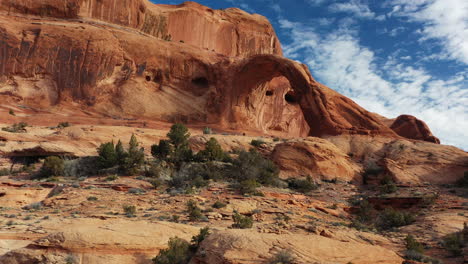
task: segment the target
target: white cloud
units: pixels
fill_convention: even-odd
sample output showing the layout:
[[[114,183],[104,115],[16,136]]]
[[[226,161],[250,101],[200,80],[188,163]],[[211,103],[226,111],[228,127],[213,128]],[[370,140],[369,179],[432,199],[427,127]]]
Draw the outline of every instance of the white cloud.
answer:
[[[466,140],[468,128],[468,91],[466,87],[468,72],[462,72],[450,79],[443,80],[432,77],[425,69],[405,65],[404,61],[397,60],[400,57],[390,57],[386,63],[381,64],[372,50],[361,45],[357,36],[358,31],[343,27],[326,34],[319,34],[313,26],[309,26],[285,20],[279,20],[282,29],[289,33],[293,42],[289,44],[283,45],[286,56],[301,60],[310,66],[312,74],[323,83],[351,98],[368,110],[389,117],[395,117],[401,114],[411,114],[427,122],[435,135],[441,138],[442,143],[456,145],[468,150],[468,144]]]
[[[344,3],[335,3],[329,6],[329,10],[333,12],[339,12],[350,13],[359,18],[365,18],[370,19],[375,17],[375,13],[370,10],[369,6],[363,3],[362,3],[358,0],[351,0],[351,1]],[[382,19],[381,17],[378,19]]]
[[[447,55],[442,57],[443,58],[456,60],[468,65],[468,1],[464,0],[419,0],[415,1],[399,0],[393,0],[391,3],[393,10],[388,15],[403,17],[408,18],[410,21],[422,23],[422,29],[418,32],[422,35],[421,40],[423,41],[431,39],[435,39],[439,41]]]

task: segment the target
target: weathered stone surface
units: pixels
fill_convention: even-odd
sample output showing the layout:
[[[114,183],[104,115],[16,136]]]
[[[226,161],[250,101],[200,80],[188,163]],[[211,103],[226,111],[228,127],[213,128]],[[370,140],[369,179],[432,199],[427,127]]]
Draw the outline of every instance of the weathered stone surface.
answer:
[[[373,114],[368,112],[349,99],[318,83],[314,80],[306,66],[281,57],[281,51],[272,27],[265,18],[234,9],[221,11],[211,10],[194,3],[188,3],[177,6],[154,5],[142,0],[133,0],[114,8],[115,1],[110,0],[98,1],[65,1],[52,8],[54,0],[3,2],[1,6],[0,25],[0,98],[6,102],[26,104],[42,110],[59,105],[65,109],[78,102],[82,111],[93,112],[105,116],[131,118],[148,118],[171,122],[177,121],[210,124],[241,131],[252,130],[279,135],[290,136],[356,134],[398,136]],[[155,30],[159,21],[155,14],[165,17],[163,30]],[[233,41],[230,37],[232,31],[239,32],[238,41]],[[26,13],[36,17],[24,17]]]
[[[408,115],[402,115],[396,118],[396,119],[390,127],[394,131],[399,135],[406,138],[410,139],[421,140],[435,143],[440,145],[440,140],[432,134],[429,128],[425,122],[416,118],[416,117]]]

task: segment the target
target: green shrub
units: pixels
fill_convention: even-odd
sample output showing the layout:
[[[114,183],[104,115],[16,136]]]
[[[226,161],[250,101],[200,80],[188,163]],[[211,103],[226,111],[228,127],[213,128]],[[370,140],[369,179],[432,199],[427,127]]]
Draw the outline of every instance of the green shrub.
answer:
[[[234,211],[233,218],[234,223],[232,225],[233,228],[242,229],[247,229],[252,228],[253,224],[253,218],[250,216],[244,216],[240,214],[236,211]]]
[[[163,185],[163,181],[159,179],[152,179],[148,181],[152,186],[156,189]]]
[[[191,221],[198,221],[202,219],[203,217],[202,211],[201,210],[198,206],[195,200],[189,200],[187,203],[187,210],[190,222]]]
[[[9,110],[9,114],[15,116],[15,114],[14,110],[10,109]]]
[[[410,251],[414,251],[422,254],[424,253],[424,249],[423,245],[416,240],[412,235],[408,234],[405,239],[405,243],[406,249]]]
[[[462,231],[453,233],[448,235],[444,237],[442,244],[444,248],[448,251],[454,256],[461,256],[464,248],[468,246],[468,225],[464,222],[464,227]]]
[[[164,140],[160,140],[159,144],[157,146],[156,144],[151,146],[151,152],[154,158],[162,160],[167,160],[168,156],[173,152],[172,147],[169,142],[170,141]]]
[[[185,125],[181,124],[175,124],[170,128],[172,129],[168,132],[167,136],[169,139],[171,144],[177,149],[177,148],[186,147],[188,144],[188,139],[190,138],[190,134],[187,127]]]
[[[417,261],[423,263],[437,264],[441,264],[443,263],[439,260],[425,255],[419,252],[411,250],[407,250],[405,253],[405,259],[410,260]]]
[[[206,227],[201,229],[198,235],[192,237],[191,243],[187,242],[186,240],[175,237],[171,238],[168,243],[168,248],[160,251],[158,255],[151,260],[155,264],[188,264],[197,251],[201,243],[210,235],[210,231],[208,227]]]
[[[21,123],[16,123],[14,124],[10,127],[6,127],[2,128],[2,131],[13,133],[23,133],[27,132],[26,129],[26,128],[28,125],[28,124],[24,122],[19,122]]]
[[[260,147],[265,144],[266,144],[263,140],[259,140],[255,139],[253,140],[252,140],[250,144],[255,147]]]
[[[225,160],[227,155],[223,150],[219,143],[218,142],[215,138],[210,138],[210,140],[205,143],[205,149],[201,151],[197,154],[197,158],[200,160],[205,161],[220,161]]]
[[[380,184],[381,184],[379,188],[380,188],[380,192],[384,194],[388,194],[395,193],[398,189],[398,188],[391,177],[387,176],[386,176],[381,180]]]
[[[190,243],[185,240],[175,237],[170,239],[168,243],[169,247],[160,251],[158,255],[154,258],[152,260],[154,264],[188,264],[193,254],[190,247]]]
[[[211,128],[207,127],[206,126],[203,130],[203,134],[208,135],[213,133]]]
[[[42,178],[43,177],[58,176],[63,175],[64,169],[64,163],[63,159],[60,158],[55,156],[51,156],[46,158],[40,172]]]
[[[105,181],[114,181],[120,178],[119,177],[119,176],[115,174],[113,175],[108,175],[105,179]]]
[[[373,207],[367,200],[364,200],[359,203],[355,214],[357,215],[357,219],[359,222],[366,223],[370,222],[374,217],[375,211]]]
[[[0,176],[5,176],[10,175],[10,170],[5,168],[1,169],[0,170]]]
[[[97,201],[98,199],[98,198],[94,196],[91,196],[87,197],[87,200],[90,201]]]
[[[124,214],[128,217],[134,217],[136,213],[136,207],[133,205],[125,205],[123,206]]]
[[[257,188],[261,186],[255,179],[247,179],[243,181],[242,181],[237,185],[239,186],[238,188],[241,193],[244,194],[256,195],[260,193],[257,190]]]
[[[390,229],[395,227],[399,227],[411,224],[415,221],[415,218],[413,214],[407,212],[397,211],[392,208],[387,208],[379,215],[378,224],[381,229]]]
[[[314,190],[318,189],[318,186],[315,184],[310,176],[307,176],[306,179],[296,179],[294,178],[288,179],[288,187],[291,189],[296,190],[303,193],[307,193]]]
[[[295,259],[290,252],[286,250],[282,250],[273,256],[271,260],[270,259],[269,264],[292,264],[295,260]]]
[[[214,208],[218,209],[226,207],[226,204],[220,201],[216,201],[212,206]]]
[[[120,165],[121,170],[126,174],[130,175],[134,175],[138,173],[139,173],[140,170],[145,161],[144,150],[144,148],[140,148],[136,137],[132,134],[129,144],[129,148],[122,163]]]
[[[275,164],[270,160],[263,158],[256,150],[252,149],[248,152],[244,151],[240,151],[238,158],[233,161],[231,169],[228,173],[228,177],[235,180],[239,183],[243,193],[254,193],[258,184],[269,186],[278,186],[281,182],[279,178],[279,170]]]
[[[69,127],[72,125],[68,122],[60,122],[57,126],[57,128],[61,129],[64,128]]]
[[[98,154],[98,161],[101,168],[110,168],[116,166],[118,163],[117,155],[115,149],[114,143],[112,142],[108,142],[100,145],[97,150]]]

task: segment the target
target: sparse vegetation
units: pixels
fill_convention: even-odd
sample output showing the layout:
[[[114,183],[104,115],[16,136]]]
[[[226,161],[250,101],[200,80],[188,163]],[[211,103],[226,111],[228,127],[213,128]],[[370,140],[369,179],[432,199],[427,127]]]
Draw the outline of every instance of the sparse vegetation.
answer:
[[[255,147],[260,147],[265,144],[266,144],[263,140],[255,139],[253,140],[252,140],[250,144]]]
[[[424,253],[424,249],[423,245],[416,240],[413,235],[408,234],[405,239],[405,243],[406,249],[410,251],[414,251],[422,254]]]
[[[45,178],[53,176],[59,176],[63,175],[64,169],[64,160],[59,157],[55,156],[51,156],[46,158],[42,167],[39,174],[39,178]]]
[[[448,251],[454,256],[461,256],[463,252],[463,248],[467,247],[468,245],[468,225],[464,222],[464,227],[462,231],[456,232],[445,236],[442,242],[443,247]]]
[[[384,229],[390,229],[395,227],[399,227],[411,224],[415,221],[415,216],[412,214],[408,212],[394,210],[393,208],[387,208],[379,215],[378,224],[379,228]]]
[[[2,131],[13,133],[23,133],[27,132],[26,128],[28,125],[28,124],[24,122],[19,122],[21,123],[16,123],[9,127],[6,127],[2,128]]]
[[[6,168],[2,168],[4,169],[0,169],[0,176],[5,176],[10,175],[10,170]]]
[[[203,130],[203,134],[207,135],[212,134],[213,134],[212,129],[208,127],[205,127]]]
[[[15,114],[14,110],[10,109],[9,110],[9,114],[13,116],[17,115]]]
[[[198,235],[192,237],[191,243],[190,243],[183,239],[176,237],[170,239],[168,244],[168,248],[160,251],[158,255],[151,260],[155,264],[188,264],[197,251],[199,247],[201,242],[207,238],[210,234],[209,228],[206,227],[201,229]]]
[[[226,207],[226,204],[220,201],[216,201],[212,206],[214,208],[218,209]]]
[[[198,160],[205,161],[219,161],[228,160],[229,156],[224,152],[222,148],[219,144],[218,141],[214,138],[210,138],[210,140],[206,142],[205,147],[205,149],[199,152],[196,156]]]
[[[196,201],[192,200],[189,200],[187,203],[187,210],[190,222],[191,221],[198,221],[202,219],[203,215],[201,210]]]
[[[157,146],[156,144],[151,146],[151,152],[154,158],[161,160],[167,160],[168,156],[173,152],[172,147],[169,142],[170,141],[164,140],[160,140],[159,144]]]
[[[252,228],[253,224],[253,218],[250,216],[244,216],[240,214],[236,211],[234,211],[233,218],[234,223],[232,225],[233,228],[242,229],[247,229]]]
[[[386,176],[381,180],[380,185],[380,192],[384,194],[388,194],[395,193],[398,189],[398,188],[391,177],[387,176]]]
[[[295,259],[292,254],[288,251],[287,250],[284,250],[280,251],[272,257],[272,258],[269,262],[269,264],[291,264],[293,263]]]
[[[68,127],[69,127],[72,125],[68,122],[60,122],[57,126],[57,128],[62,129]]]
[[[135,217],[136,211],[136,207],[133,205],[125,205],[123,206],[124,214],[128,217]]]
[[[312,178],[309,175],[305,178],[307,179],[296,179],[294,178],[288,179],[288,187],[291,189],[296,190],[303,193],[307,193],[314,190],[318,189],[318,186],[314,183]]]

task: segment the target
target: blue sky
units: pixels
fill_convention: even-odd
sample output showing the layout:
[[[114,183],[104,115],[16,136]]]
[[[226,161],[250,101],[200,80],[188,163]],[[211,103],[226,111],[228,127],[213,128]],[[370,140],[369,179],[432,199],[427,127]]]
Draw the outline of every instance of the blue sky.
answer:
[[[444,144],[455,145],[468,151],[468,0],[350,0],[346,1],[332,0],[198,0],[199,3],[216,9],[232,7],[237,7],[251,13],[256,13],[266,16],[273,25],[281,41],[286,57],[305,63],[309,66],[312,74],[318,81],[351,98],[368,110],[389,117],[395,117],[401,114],[411,114],[425,121]],[[184,2],[172,0],[157,1],[153,3],[178,4]]]

